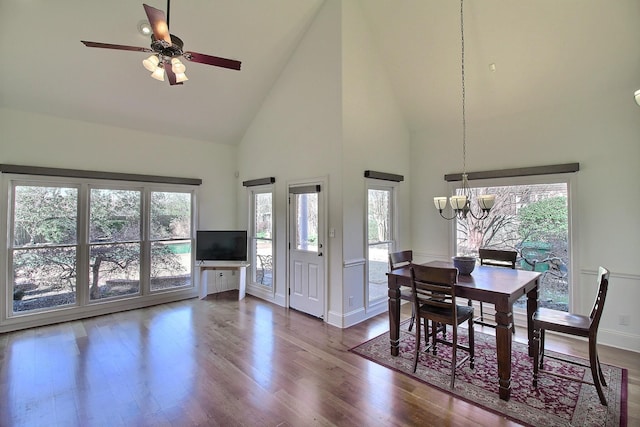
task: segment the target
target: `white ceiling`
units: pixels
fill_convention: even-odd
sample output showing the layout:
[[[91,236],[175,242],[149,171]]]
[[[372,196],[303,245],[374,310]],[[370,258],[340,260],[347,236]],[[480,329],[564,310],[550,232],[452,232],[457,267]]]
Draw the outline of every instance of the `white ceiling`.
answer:
[[[150,78],[140,62],[149,55],[139,52],[86,48],[79,40],[148,47],[149,39],[137,33],[137,23],[146,17],[141,3],[129,0],[0,0],[0,106],[122,127],[230,144],[239,141],[324,0],[173,0],[170,12],[171,32],[184,40],[186,50],[243,61],[241,72],[184,61],[190,81],[175,88]],[[466,0],[465,5],[465,64],[468,119],[482,119],[595,98],[610,90],[626,91],[632,103],[633,91],[640,88],[640,0]],[[432,123],[460,119],[460,27],[459,2],[455,0],[360,0],[361,7],[388,73],[395,93],[411,130],[425,129]],[[149,5],[166,11],[166,1],[146,0]]]

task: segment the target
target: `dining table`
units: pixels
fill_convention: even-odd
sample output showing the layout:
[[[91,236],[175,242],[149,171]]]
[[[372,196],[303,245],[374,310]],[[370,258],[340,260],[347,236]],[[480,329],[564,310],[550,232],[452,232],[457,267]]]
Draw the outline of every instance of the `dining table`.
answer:
[[[500,399],[507,401],[510,399],[511,390],[513,306],[515,301],[526,294],[528,342],[528,355],[533,358],[533,339],[532,316],[537,309],[538,303],[538,290],[541,273],[532,271],[480,265],[475,267],[470,275],[459,275],[455,288],[456,297],[493,304],[495,308],[496,331],[495,335],[498,367],[498,391]],[[391,355],[396,357],[399,353],[401,286],[411,286],[410,264],[387,272],[388,282],[390,338]],[[437,267],[454,268],[453,263],[445,261],[431,261],[421,265]]]

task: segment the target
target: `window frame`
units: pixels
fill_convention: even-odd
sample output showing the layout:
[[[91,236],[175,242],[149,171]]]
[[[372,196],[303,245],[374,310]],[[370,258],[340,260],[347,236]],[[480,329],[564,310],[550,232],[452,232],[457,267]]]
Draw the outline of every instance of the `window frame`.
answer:
[[[249,286],[262,295],[268,298],[274,298],[276,286],[276,256],[275,252],[276,242],[276,222],[275,185],[271,182],[270,184],[249,186],[247,187],[248,207],[248,218],[249,262],[251,265],[249,277]],[[257,258],[257,254],[255,249],[257,240],[255,227],[256,219],[256,194],[271,194],[271,234],[272,278],[271,285],[265,285],[253,280],[257,275],[256,271],[258,266]],[[259,240],[267,240],[261,238]]]
[[[369,250],[371,245],[369,242],[369,190],[390,191],[390,196],[389,206],[391,210],[389,214],[390,218],[390,239],[383,242],[379,242],[376,244],[389,243],[389,252],[397,251],[398,222],[397,207],[399,182],[367,178],[365,182],[364,237],[365,251],[365,307],[369,309],[382,303],[386,303],[388,298],[386,293],[379,298],[370,301],[370,273]]]
[[[44,325],[66,320],[73,320],[91,316],[138,308],[162,302],[176,301],[184,298],[198,296],[194,278],[195,252],[194,245],[197,226],[197,188],[191,183],[170,183],[89,178],[73,176],[57,176],[2,173],[2,192],[6,195],[0,202],[2,213],[0,217],[0,257],[4,261],[0,263],[0,293],[5,296],[5,303],[0,304],[0,333],[27,327]],[[13,245],[15,188],[22,186],[46,186],[76,188],[78,192],[77,212],[76,269],[76,304],[22,312],[13,312],[13,281],[11,277],[13,266]],[[141,233],[139,293],[119,297],[89,301],[89,253],[91,245],[89,239],[90,189],[136,190],[141,191],[140,212]],[[149,227],[150,217],[150,202],[151,192],[159,192],[190,193],[190,228],[188,240],[191,244],[191,258],[190,285],[160,290],[150,291],[150,251],[151,243]]]
[[[576,206],[577,201],[573,195],[576,194],[577,178],[575,174],[565,173],[561,174],[533,175],[487,179],[469,180],[469,188],[486,187],[539,185],[559,183],[565,183],[567,187],[567,208],[568,234],[567,238],[569,267],[568,284],[569,312],[573,312],[577,306],[576,302],[580,300],[580,290],[576,283],[577,274],[575,267],[579,258],[578,229],[578,216]],[[457,220],[451,220],[450,225],[451,238],[449,242],[450,246],[450,256],[455,256],[457,251]],[[450,181],[448,185],[450,194],[455,194],[456,190],[461,188],[461,181]],[[525,310],[514,307],[514,313],[523,314]]]

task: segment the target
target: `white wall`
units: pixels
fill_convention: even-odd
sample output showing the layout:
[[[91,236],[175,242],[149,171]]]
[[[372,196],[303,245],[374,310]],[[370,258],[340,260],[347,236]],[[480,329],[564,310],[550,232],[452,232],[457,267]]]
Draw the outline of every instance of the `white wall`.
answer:
[[[323,189],[325,200],[329,207],[327,226],[336,229],[336,237],[326,242],[328,257],[327,277],[329,285],[329,310],[340,310],[335,308],[340,303],[341,269],[334,267],[342,263],[341,168],[342,123],[341,110],[340,66],[341,61],[340,32],[340,3],[335,0],[328,0],[320,8],[315,19],[271,90],[238,147],[238,162],[241,181],[272,176],[276,178],[274,199],[275,235],[274,273],[275,293],[274,302],[282,305],[286,304],[286,248],[287,186],[291,182],[322,177],[328,177],[328,188]],[[247,223],[247,198],[244,190],[240,188],[238,198],[239,220]]]
[[[336,313],[336,323],[343,327],[351,325],[388,309],[387,300],[375,307],[367,307],[365,290],[368,285],[365,265],[367,236],[366,231],[366,208],[367,202],[365,169],[402,175],[406,178],[398,187],[398,203],[397,210],[399,226],[398,245],[400,249],[410,248],[410,230],[410,138],[381,60],[375,47],[358,1],[351,0],[342,2],[342,84],[343,140],[342,156],[343,160],[343,197],[342,202],[344,262],[342,303],[343,313]]]
[[[203,141],[177,138],[37,114],[0,108],[0,163],[34,166],[193,178],[201,178],[203,182],[198,191],[200,228],[227,228],[237,226],[236,197],[236,147]]]
[[[568,100],[567,104],[550,106],[546,110],[531,111],[513,116],[496,118],[482,123],[467,121],[467,170],[473,171],[580,162],[580,171],[574,176],[577,180],[576,205],[577,232],[574,237],[578,258],[574,268],[577,294],[576,311],[587,314],[593,304],[597,266],[602,265],[611,270],[610,287],[600,331],[599,342],[640,351],[640,313],[635,307],[640,298],[640,264],[637,259],[640,239],[640,189],[640,109],[634,104],[628,91],[613,88],[602,98]],[[441,219],[433,207],[432,196],[448,194],[443,177],[445,173],[460,172],[462,168],[461,137],[459,122],[415,133],[412,143],[412,215],[413,247],[421,258],[431,259],[450,256],[450,223]],[[619,324],[621,314],[629,314],[629,326]]]
[[[365,307],[365,186],[364,170],[369,169],[405,175],[406,181],[400,186],[400,244],[409,244],[409,136],[380,61],[371,41],[357,1],[328,0],[323,5],[309,30],[304,37],[249,128],[239,147],[239,159],[241,180],[275,176],[276,243],[275,275],[276,291],[274,302],[286,305],[286,185],[290,181],[327,175],[329,182],[329,229],[335,229],[336,237],[328,239],[328,323],[345,328],[373,315]],[[239,194],[239,215],[246,220],[247,197]],[[349,297],[353,297],[349,307]]]

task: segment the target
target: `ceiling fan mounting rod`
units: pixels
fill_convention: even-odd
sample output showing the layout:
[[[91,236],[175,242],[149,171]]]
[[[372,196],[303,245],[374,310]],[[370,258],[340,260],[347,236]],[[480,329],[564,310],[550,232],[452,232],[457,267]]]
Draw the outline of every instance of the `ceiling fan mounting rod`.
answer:
[[[167,0],[166,17],[166,21],[167,27],[169,30],[170,16],[170,0]]]

